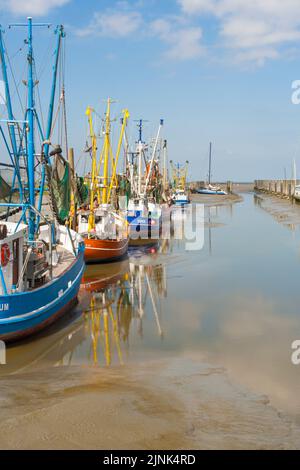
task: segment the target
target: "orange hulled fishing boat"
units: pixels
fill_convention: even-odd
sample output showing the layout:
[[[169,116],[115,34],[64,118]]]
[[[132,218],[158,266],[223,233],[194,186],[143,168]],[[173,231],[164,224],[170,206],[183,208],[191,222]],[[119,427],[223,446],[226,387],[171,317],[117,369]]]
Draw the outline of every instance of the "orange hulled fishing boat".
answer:
[[[116,192],[118,186],[117,169],[121,148],[125,130],[129,116],[128,110],[123,110],[122,125],[117,149],[115,157],[113,153],[110,138],[111,124],[110,113],[110,109],[112,101],[108,98],[105,118],[104,141],[100,156],[99,163],[97,160],[97,138],[94,129],[92,116],[93,112],[92,108],[88,107],[86,113],[88,117],[91,142],[92,169],[89,183],[90,187],[90,202],[88,206],[78,212],[78,231],[84,239],[85,247],[85,259],[87,263],[97,263],[108,262],[118,260],[126,255],[128,248],[129,237],[128,224],[126,220],[114,205],[113,196]]]

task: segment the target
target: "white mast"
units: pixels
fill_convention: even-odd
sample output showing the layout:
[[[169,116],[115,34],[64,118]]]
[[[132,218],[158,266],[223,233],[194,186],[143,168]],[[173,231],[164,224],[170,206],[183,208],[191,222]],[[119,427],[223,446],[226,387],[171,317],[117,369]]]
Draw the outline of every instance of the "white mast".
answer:
[[[143,194],[143,197],[145,197],[147,189],[150,179],[152,171],[157,148],[160,134],[163,124],[163,120],[160,120],[160,124],[158,130],[152,154],[152,159],[151,157],[150,165],[146,181]]]

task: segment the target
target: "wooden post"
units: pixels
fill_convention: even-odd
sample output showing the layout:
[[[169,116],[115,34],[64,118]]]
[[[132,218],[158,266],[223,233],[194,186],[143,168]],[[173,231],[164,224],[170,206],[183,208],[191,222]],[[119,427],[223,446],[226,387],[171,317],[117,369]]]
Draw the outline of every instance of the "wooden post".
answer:
[[[293,197],[294,197],[295,189],[295,180],[292,180],[291,183],[291,192],[290,196]]]

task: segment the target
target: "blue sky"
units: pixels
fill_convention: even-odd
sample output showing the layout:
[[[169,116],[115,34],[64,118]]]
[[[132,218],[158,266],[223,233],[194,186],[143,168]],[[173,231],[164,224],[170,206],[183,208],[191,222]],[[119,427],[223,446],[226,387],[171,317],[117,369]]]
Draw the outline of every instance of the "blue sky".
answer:
[[[282,178],[285,166],[289,177],[293,158],[297,160],[300,173],[300,107],[291,103],[292,82],[300,78],[300,0],[294,0],[156,0],[117,1],[99,0],[0,0],[1,23],[4,27],[12,21],[19,21],[30,14],[37,21],[46,21],[53,24],[64,23],[67,33],[66,44],[67,64],[66,73],[69,137],[81,165],[85,156],[81,156],[87,133],[85,110],[87,105],[92,105],[100,112],[104,112],[104,99],[110,96],[118,100],[113,110],[117,116],[122,108],[128,107],[131,115],[129,134],[133,138],[136,131],[133,120],[142,117],[148,120],[145,131],[146,136],[154,135],[161,117],[165,119],[164,134],[169,143],[169,158],[175,161],[190,160],[190,178],[203,179],[207,173],[209,140],[213,142],[213,174],[215,180],[251,180],[255,178]],[[11,54],[18,48],[24,33],[10,31],[4,36]],[[38,31],[40,50],[48,44],[51,33]]]

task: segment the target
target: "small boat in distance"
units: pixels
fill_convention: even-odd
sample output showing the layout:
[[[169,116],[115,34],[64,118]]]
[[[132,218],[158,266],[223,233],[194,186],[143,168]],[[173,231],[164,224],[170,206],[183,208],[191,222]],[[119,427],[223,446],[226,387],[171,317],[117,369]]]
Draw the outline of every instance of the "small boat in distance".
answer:
[[[181,189],[178,189],[173,196],[173,201],[175,205],[179,205],[180,206],[185,205],[190,203],[190,201],[187,194],[186,194],[185,190]]]
[[[227,195],[227,192],[223,190],[218,186],[215,186],[211,184],[211,174],[212,154],[212,144],[210,141],[209,152],[209,165],[208,180],[208,184],[204,187],[200,188],[196,190],[196,193],[200,194],[211,195]]]
[[[179,164],[174,165],[172,161],[170,161],[172,169],[172,183],[173,191],[171,199],[174,204],[178,206],[182,206],[190,203],[189,197],[187,193],[186,184],[188,169],[188,162],[187,160],[184,166]]]
[[[300,185],[296,185],[295,188],[294,195],[294,199],[297,199],[295,200],[300,201]]]
[[[215,195],[227,195],[227,192],[216,186],[208,185],[207,187],[196,190],[196,193],[200,194]]]

